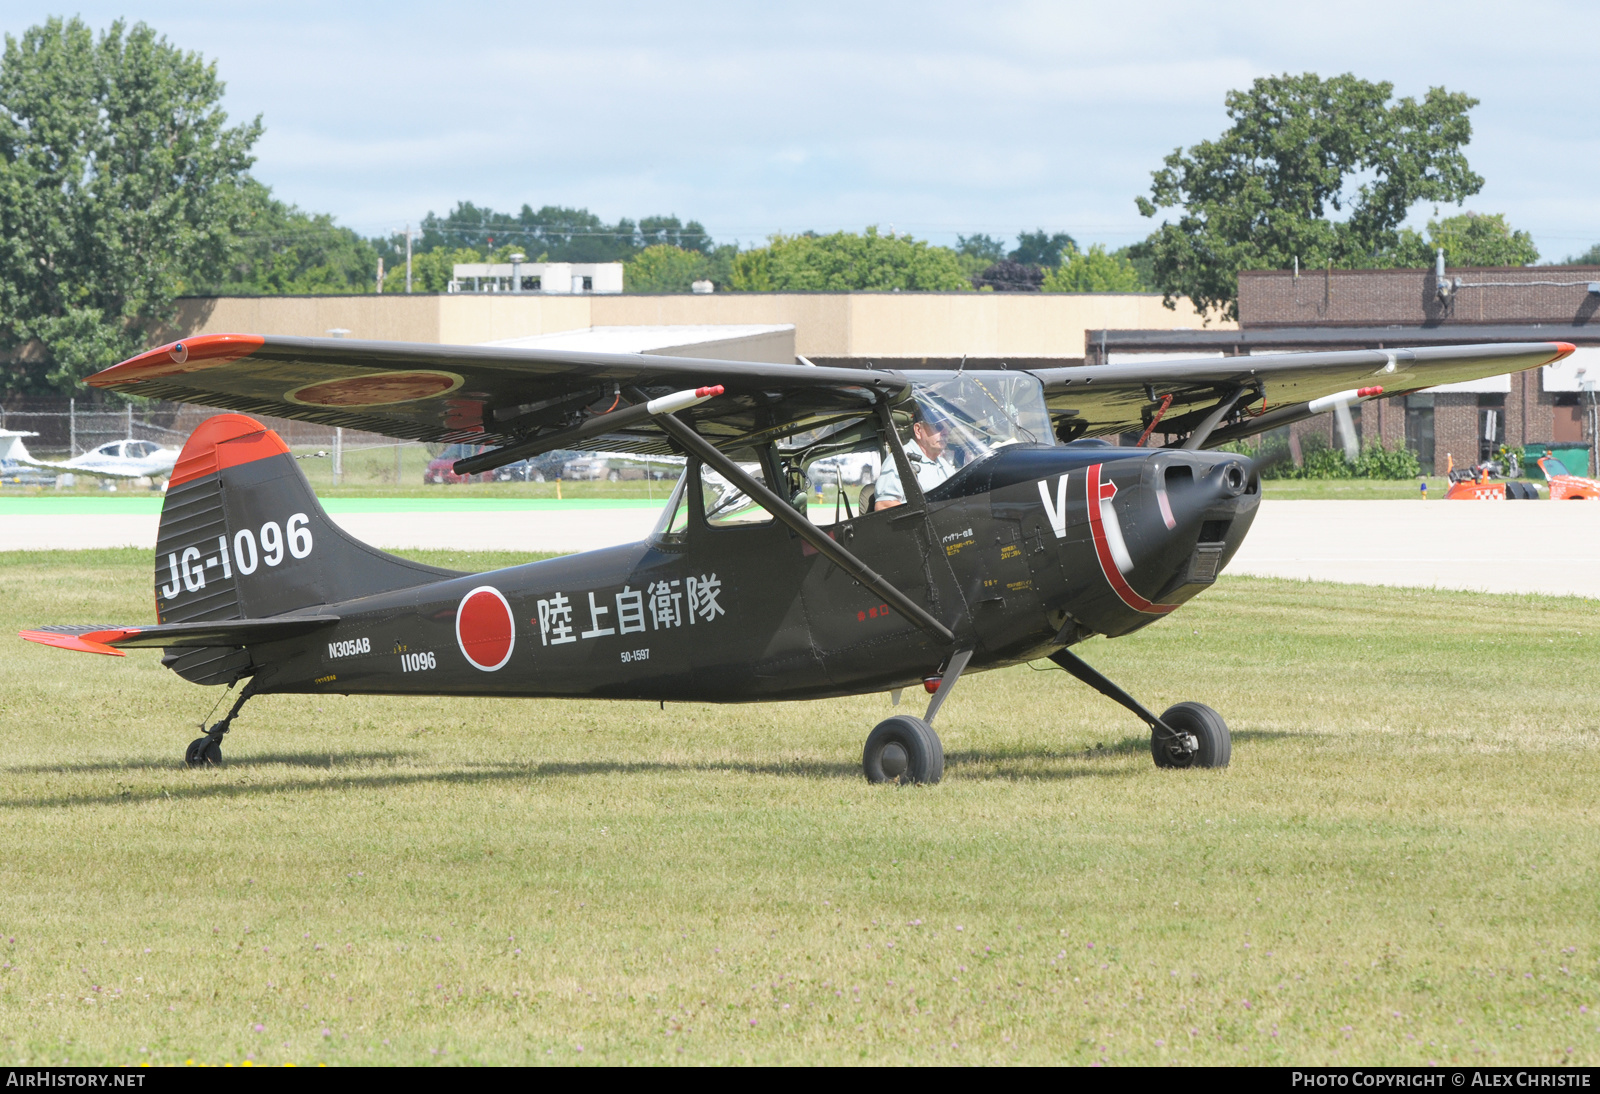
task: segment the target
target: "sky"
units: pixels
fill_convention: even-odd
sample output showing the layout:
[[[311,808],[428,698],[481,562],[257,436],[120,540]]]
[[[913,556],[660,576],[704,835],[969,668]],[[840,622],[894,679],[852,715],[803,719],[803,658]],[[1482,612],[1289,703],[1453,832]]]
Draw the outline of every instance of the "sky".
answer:
[[[1346,1],[1330,6],[1269,3],[942,3],[727,3],[412,3],[406,0],[228,5],[190,0],[85,1],[70,9],[10,0],[0,10],[0,29],[14,35],[54,14],[77,15],[98,29],[118,18],[148,23],[176,45],[216,61],[233,118],[263,117],[255,174],[285,200],[369,235],[387,234],[465,200],[507,211],[550,204],[586,207],[608,220],[666,213],[700,220],[719,242],[756,243],[775,232],[858,230],[870,224],[946,244],[978,231],[1003,238],[1037,227],[1119,247],[1152,230],[1133,204],[1166,154],[1225,130],[1224,94],[1266,74],[1307,71],[1392,81],[1398,95],[1419,96],[1437,85],[1478,97],[1468,161],[1487,183],[1463,208],[1504,215],[1532,235],[1546,261],[1581,252],[1600,240],[1600,125],[1594,112],[1592,3]],[[1434,213],[1431,206],[1412,211],[1417,226]]]

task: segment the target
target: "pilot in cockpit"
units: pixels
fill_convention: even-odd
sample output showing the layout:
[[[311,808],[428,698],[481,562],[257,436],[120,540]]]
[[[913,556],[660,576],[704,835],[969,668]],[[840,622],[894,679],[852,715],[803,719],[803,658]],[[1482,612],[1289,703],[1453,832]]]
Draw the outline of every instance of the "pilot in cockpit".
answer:
[[[905,446],[907,458],[922,490],[929,491],[952,477],[957,469],[947,452],[949,423],[938,410],[925,407],[920,401],[913,405],[912,445]],[[906,497],[898,466],[892,461],[887,461],[876,487],[873,509],[883,509],[904,504]]]

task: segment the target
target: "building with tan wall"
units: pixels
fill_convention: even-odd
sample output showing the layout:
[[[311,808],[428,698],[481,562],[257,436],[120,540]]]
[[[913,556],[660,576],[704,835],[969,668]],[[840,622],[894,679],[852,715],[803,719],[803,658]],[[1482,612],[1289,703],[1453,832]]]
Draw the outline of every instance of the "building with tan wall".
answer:
[[[1169,311],[1158,294],[954,293],[817,293],[631,294],[612,296],[553,296],[538,294],[493,294],[221,297],[183,299],[175,337],[207,333],[246,333],[321,337],[338,329],[351,338],[433,343],[473,344],[597,327],[793,324],[796,352],[820,364],[874,361],[911,363],[925,360],[1076,361],[1084,356],[1086,331],[1092,328],[1188,329],[1203,325],[1185,300]],[[1231,329],[1235,324],[1211,322],[1211,329]]]

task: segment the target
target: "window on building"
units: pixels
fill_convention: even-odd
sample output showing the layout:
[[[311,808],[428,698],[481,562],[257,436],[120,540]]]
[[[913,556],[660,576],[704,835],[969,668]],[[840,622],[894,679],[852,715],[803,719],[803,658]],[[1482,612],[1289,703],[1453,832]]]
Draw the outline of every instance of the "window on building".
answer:
[[[1477,397],[1477,432],[1480,462],[1491,459],[1505,442],[1505,393],[1480,393]]]
[[[1435,459],[1434,397],[1431,393],[1405,396],[1405,438],[1407,447],[1415,453],[1424,473],[1433,475]]]

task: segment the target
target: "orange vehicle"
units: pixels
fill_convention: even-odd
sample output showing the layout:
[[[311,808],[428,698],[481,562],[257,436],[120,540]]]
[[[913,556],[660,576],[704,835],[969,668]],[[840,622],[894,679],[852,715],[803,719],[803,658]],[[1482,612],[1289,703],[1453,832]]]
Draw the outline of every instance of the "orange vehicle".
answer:
[[[1538,486],[1513,480],[1491,480],[1489,469],[1479,468],[1474,471],[1465,469],[1450,473],[1450,486],[1445,496],[1445,500],[1538,500],[1541,496]]]
[[[1486,465],[1476,469],[1449,472],[1450,486],[1445,496],[1446,500],[1534,500],[1541,497],[1540,489],[1536,484],[1492,479],[1490,468]],[[1550,452],[1536,460],[1547,481],[1551,500],[1600,500],[1600,481],[1570,474],[1564,464]]]
[[[1549,485],[1551,500],[1600,500],[1600,481],[1571,474],[1562,462],[1548,451],[1543,457],[1538,458],[1537,462]]]

